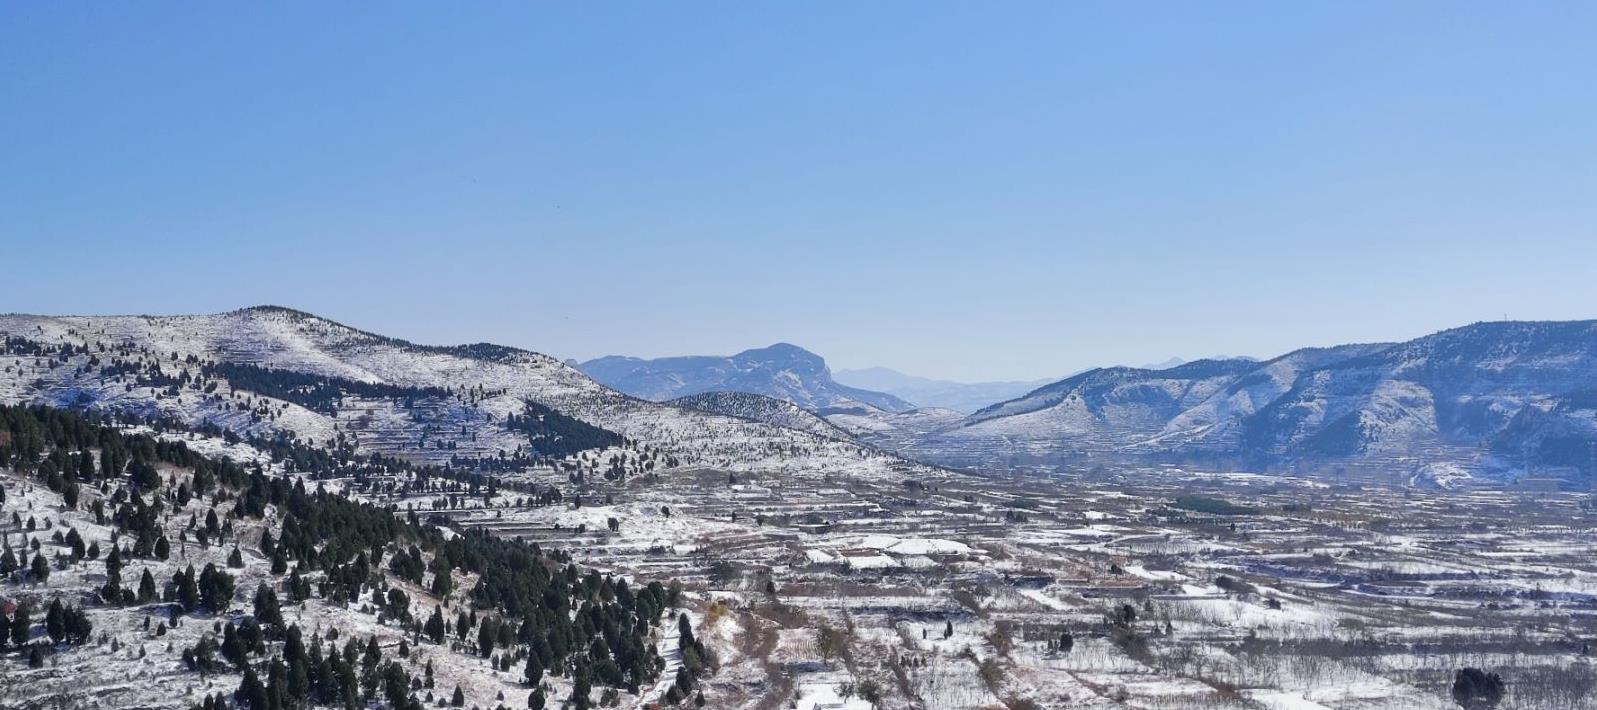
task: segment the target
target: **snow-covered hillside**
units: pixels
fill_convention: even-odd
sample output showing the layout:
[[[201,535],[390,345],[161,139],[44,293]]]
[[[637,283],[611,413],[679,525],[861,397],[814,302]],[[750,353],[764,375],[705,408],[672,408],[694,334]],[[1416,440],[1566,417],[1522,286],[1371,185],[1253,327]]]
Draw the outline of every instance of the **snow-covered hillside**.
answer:
[[[667,404],[705,412],[743,418],[841,440],[851,440],[850,434],[827,421],[818,415],[788,401],[746,392],[718,392],[696,394],[670,400]]]
[[[964,417],[960,412],[943,408],[927,407],[898,413],[876,412],[838,412],[827,415],[826,420],[833,425],[844,430],[856,440],[882,446],[892,450],[904,450],[912,447],[918,438],[956,424]]]
[[[504,471],[522,463],[621,476],[675,466],[708,466],[796,475],[892,476],[911,465],[880,450],[928,462],[977,467],[1012,461],[1033,467],[1084,456],[1204,458],[1263,468],[1330,462],[1386,467],[1399,477],[1440,462],[1477,472],[1512,470],[1579,480],[1597,474],[1597,431],[1588,394],[1597,389],[1597,322],[1476,324],[1397,344],[1352,345],[1300,350],[1267,361],[1202,359],[1166,369],[1111,368],[1088,371],[966,416],[936,408],[891,411],[814,384],[831,382],[819,357],[761,355],[758,361],[808,364],[738,370],[761,381],[788,381],[810,396],[833,391],[832,406],[809,410],[755,397],[709,395],[668,405],[616,392],[550,356],[496,345],[423,346],[362,331],[294,310],[260,306],[218,315],[78,317],[0,315],[0,402],[30,402],[171,417],[190,425],[209,424],[244,434],[286,432],[321,445],[344,442],[360,450]]]
[[[1597,441],[1585,392],[1597,390],[1597,321],[1535,323],[1502,322],[1480,323],[1396,344],[1349,345],[1299,350],[1262,363],[1244,359],[1198,360],[1167,369],[1109,368],[1085,372],[982,410],[894,447],[929,460],[970,465],[1001,461],[1022,453],[1035,462],[1080,455],[1209,457],[1259,467],[1333,461],[1395,467],[1394,474],[1410,474],[1430,464],[1446,463],[1476,470],[1548,470],[1564,479],[1597,476]]]
[[[358,330],[299,311],[274,307],[256,307],[222,314],[186,316],[0,316],[0,334],[8,339],[0,357],[0,402],[32,402],[170,416],[190,424],[211,423],[243,433],[286,431],[322,445],[343,436],[362,449],[442,463],[460,455],[488,458],[516,452],[528,442],[524,433],[505,426],[510,417],[525,415],[529,402],[625,437],[631,446],[676,463],[801,474],[842,473],[865,476],[884,474],[905,463],[849,442],[754,421],[646,401],[609,389],[554,358],[533,352],[487,344],[446,347],[423,346]],[[318,411],[294,402],[234,388],[221,377],[201,384],[196,376],[207,363],[230,363],[401,388],[445,390],[448,396],[341,397],[331,411]]]

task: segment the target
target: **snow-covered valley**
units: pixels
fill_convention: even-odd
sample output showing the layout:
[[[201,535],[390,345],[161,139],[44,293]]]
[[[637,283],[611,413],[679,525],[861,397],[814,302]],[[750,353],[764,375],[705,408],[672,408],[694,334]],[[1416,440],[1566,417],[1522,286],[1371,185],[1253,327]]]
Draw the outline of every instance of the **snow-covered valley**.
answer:
[[[1597,633],[1597,501],[1557,479],[1491,480],[1430,460],[1426,482],[1406,479],[1412,447],[1393,445],[1366,467],[1305,475],[1133,462],[1057,466],[1046,476],[978,465],[984,442],[972,440],[970,472],[917,464],[886,452],[983,426],[1011,443],[1010,457],[1053,455],[1026,442],[1021,420],[1092,441],[1103,418],[1177,437],[1225,429],[1228,418],[1306,400],[1301,383],[1315,356],[1265,364],[1270,377],[1235,379],[1250,365],[1228,365],[1176,386],[1183,373],[1166,371],[1156,388],[1140,373],[1114,373],[1102,401],[1081,399],[1079,384],[969,420],[949,410],[817,414],[776,398],[706,394],[661,404],[618,394],[547,356],[492,346],[421,347],[290,311],[268,307],[212,316],[84,318],[1,316],[0,401],[9,406],[0,433],[0,531],[14,560],[0,584],[8,608],[0,707],[254,707],[284,693],[302,706],[371,706],[468,707],[701,706],[719,708],[1449,708],[1458,672],[1482,668],[1503,681],[1502,708],[1593,708],[1590,642]],[[1379,384],[1359,409],[1416,442],[1451,424],[1433,417],[1416,427],[1405,417],[1437,400],[1401,380]],[[92,627],[85,636],[43,616],[54,601]],[[1585,401],[1569,396],[1544,410],[1560,420],[1578,418]],[[190,565],[208,571],[189,601],[183,575]],[[591,650],[565,648],[566,633],[603,639]],[[529,561],[518,569],[484,564],[494,554]],[[633,613],[623,630],[592,619]]]

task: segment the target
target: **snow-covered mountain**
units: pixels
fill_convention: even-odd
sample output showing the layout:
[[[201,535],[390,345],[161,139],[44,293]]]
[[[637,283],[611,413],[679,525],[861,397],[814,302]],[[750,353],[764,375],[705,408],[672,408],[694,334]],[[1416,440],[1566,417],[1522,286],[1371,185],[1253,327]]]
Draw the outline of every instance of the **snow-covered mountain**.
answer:
[[[646,359],[609,355],[582,363],[580,369],[597,381],[615,389],[644,399],[663,401],[706,392],[726,391],[758,394],[787,401],[814,412],[827,413],[846,410],[897,412],[913,409],[914,405],[890,394],[845,386],[835,381],[824,360],[819,356],[795,345],[779,343],[769,347],[747,350],[731,356],[693,356]]]
[[[906,374],[886,367],[873,367],[861,369],[836,371],[832,375],[837,382],[853,387],[884,392],[921,406],[970,413],[987,406],[1021,396],[1055,380],[1049,379],[1026,381],[1002,381],[967,383],[929,378]]]
[[[1572,322],[1489,322],[1448,330],[1403,343],[1351,345],[1299,350],[1261,363],[1245,359],[1199,360],[1160,370],[1118,367],[1092,370],[1037,389],[1019,398],[986,407],[955,423],[920,436],[902,448],[929,460],[965,464],[1013,459],[1017,454],[1041,461],[1087,455],[1209,457],[1260,467],[1335,461],[1406,469],[1445,461],[1476,469],[1560,471],[1559,475],[1590,477],[1597,466],[1597,369],[1597,321]]]
[[[990,381],[970,383],[930,378],[907,374],[887,367],[837,370],[832,375],[837,382],[853,387],[887,393],[922,407],[929,407],[969,414],[989,406],[1024,396],[1032,391],[1063,379],[1059,377],[1032,380]],[[1179,357],[1172,357],[1160,362],[1142,365],[1136,369],[1161,370],[1172,368],[1190,362]],[[1216,357],[1211,359],[1251,359],[1243,358]],[[1079,370],[1066,377],[1087,371]]]
[[[669,400],[668,404],[700,411],[744,418],[833,438],[849,440],[852,436],[820,416],[785,400],[752,393],[716,391],[696,394]]]
[[[1585,480],[1597,473],[1597,322],[1484,322],[1404,342],[1303,349],[1266,361],[1210,358],[1159,370],[1117,367],[1084,372],[964,416],[947,408],[917,408],[889,395],[836,385],[819,357],[786,345],[725,358],[673,358],[712,366],[709,373],[681,366],[632,368],[642,380],[695,389],[717,379],[764,386],[780,397],[707,393],[666,404],[623,394],[546,355],[496,345],[424,346],[365,332],[301,312],[272,306],[212,315],[78,317],[0,315],[0,402],[34,402],[80,409],[130,412],[246,434],[291,434],[299,440],[500,472],[526,466],[594,468],[602,457],[632,471],[699,465],[811,475],[887,475],[908,465],[877,447],[929,462],[979,467],[993,464],[1054,465],[1086,456],[1220,461],[1252,468],[1313,467],[1323,463],[1373,467],[1403,477],[1439,464],[1472,471],[1513,471]]]
[[[520,458],[544,463],[594,448],[631,452],[626,460],[637,465],[706,465],[820,475],[824,471],[872,476],[903,465],[902,461],[834,437],[640,399],[608,388],[551,356],[497,345],[425,346],[362,331],[302,312],[267,306],[206,316],[0,316],[0,402],[27,402],[173,418],[191,426],[210,424],[244,434],[288,433],[319,445],[342,441],[363,450],[440,463],[509,466]]]
[[[853,439],[896,451],[911,451],[919,438],[956,424],[962,420],[965,414],[951,409],[932,407],[926,407],[902,412],[838,412],[827,415],[826,421],[846,432]]]

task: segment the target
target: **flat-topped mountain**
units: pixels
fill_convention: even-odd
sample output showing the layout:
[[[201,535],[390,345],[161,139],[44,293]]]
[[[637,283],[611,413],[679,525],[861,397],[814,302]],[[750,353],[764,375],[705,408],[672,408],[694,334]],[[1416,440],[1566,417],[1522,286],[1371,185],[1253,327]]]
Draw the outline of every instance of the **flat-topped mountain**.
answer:
[[[890,394],[846,386],[835,381],[823,358],[794,344],[778,343],[767,347],[747,350],[730,356],[690,356],[646,359],[610,355],[581,363],[580,369],[597,381],[620,391],[646,399],[661,401],[708,392],[742,392],[761,395],[787,401],[811,411],[825,413],[842,410],[875,410],[897,412],[913,409],[914,405]]]

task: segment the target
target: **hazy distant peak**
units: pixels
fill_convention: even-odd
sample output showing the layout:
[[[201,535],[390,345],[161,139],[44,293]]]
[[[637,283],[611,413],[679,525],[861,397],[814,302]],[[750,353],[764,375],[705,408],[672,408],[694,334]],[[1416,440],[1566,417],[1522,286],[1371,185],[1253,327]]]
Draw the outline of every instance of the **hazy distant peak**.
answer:
[[[1178,356],[1173,356],[1165,361],[1141,365],[1136,369],[1151,370],[1164,370],[1180,366],[1190,362],[1205,361],[1232,361],[1259,362],[1258,358],[1247,356],[1216,355],[1195,360],[1188,360]]]
[[[787,368],[812,373],[823,373],[829,371],[824,358],[799,346],[784,342],[780,342],[765,347],[746,350],[734,355],[731,359],[748,362],[777,364]]]
[[[1174,356],[1161,362],[1146,364],[1141,366],[1141,369],[1154,370],[1161,370],[1170,368],[1181,365],[1188,361],[1178,356]]]
[[[779,342],[760,348],[753,348],[742,351],[739,355],[758,356],[797,357],[821,359],[818,355],[800,346],[785,342]]]
[[[936,379],[906,374],[890,368],[877,366],[867,368],[836,371],[832,376],[838,381],[852,386],[882,391],[925,407],[934,407],[968,413],[1007,399],[1018,397],[1036,388],[1054,381],[1052,378],[1029,381],[1001,381],[970,383]]]
[[[780,341],[768,346],[746,350],[730,356],[683,356],[651,359],[617,356],[601,357],[583,363],[578,367],[595,380],[616,389],[642,398],[664,401],[710,392],[740,392],[761,395],[787,401],[812,411],[858,408],[895,412],[911,409],[916,405],[890,394],[841,384],[835,381],[823,357],[796,345]]]

